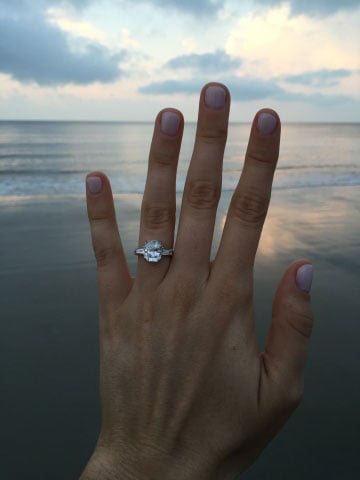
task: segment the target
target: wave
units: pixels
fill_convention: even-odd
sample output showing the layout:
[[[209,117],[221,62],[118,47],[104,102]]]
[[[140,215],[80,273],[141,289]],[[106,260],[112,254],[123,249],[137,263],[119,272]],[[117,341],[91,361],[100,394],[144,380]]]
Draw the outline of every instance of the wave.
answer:
[[[11,154],[11,153],[4,154],[0,154],[0,160],[8,160],[29,159],[31,160],[41,158],[39,159],[44,159],[49,160],[50,158],[54,158],[58,159],[60,158],[64,158],[64,154],[60,153],[58,154],[54,153],[48,154],[50,153],[32,153],[34,154],[28,153],[17,153],[19,152]]]
[[[0,170],[0,175],[4,176],[8,176],[21,178],[21,176],[30,176],[39,177],[39,175],[44,176],[67,175],[73,175],[82,174],[86,175],[88,172],[88,170],[82,169],[68,169],[70,170],[65,169],[61,170],[57,169],[48,169],[50,168],[44,169],[38,168],[36,169],[20,169]]]
[[[3,173],[0,184],[0,195],[66,195],[80,195],[85,193],[85,172],[72,170],[68,171],[64,170],[55,174],[42,174],[31,172],[27,174],[17,175],[13,176],[7,172],[7,178]],[[314,188],[336,187],[340,186],[345,187],[360,186],[360,172],[334,175],[302,175],[290,176],[284,175],[276,177],[273,186],[273,190],[284,190]],[[114,193],[129,193],[142,194],[144,190],[145,180],[145,174],[143,177],[135,176],[129,176],[109,175]],[[230,192],[235,190],[238,180],[238,176],[233,175],[229,176],[225,175],[223,178],[223,192]],[[177,179],[176,188],[177,193],[181,193],[184,189],[185,177],[180,175]]]
[[[341,163],[343,164],[323,164],[319,165],[315,164],[290,165],[278,165],[277,167],[277,171],[281,171],[306,170],[314,170],[337,169],[359,169],[359,164],[351,164],[345,163],[347,164]]]

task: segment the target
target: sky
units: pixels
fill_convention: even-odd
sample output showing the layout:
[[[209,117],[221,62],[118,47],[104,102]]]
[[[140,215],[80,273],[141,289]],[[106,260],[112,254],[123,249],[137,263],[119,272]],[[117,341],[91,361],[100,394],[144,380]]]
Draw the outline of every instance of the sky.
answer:
[[[199,91],[209,81],[218,81],[227,85],[232,96],[231,121],[250,121],[258,109],[268,107],[276,109],[284,121],[360,122],[360,0],[137,0],[0,0],[0,119],[152,121],[159,110],[165,107],[180,108],[188,121],[196,121]]]

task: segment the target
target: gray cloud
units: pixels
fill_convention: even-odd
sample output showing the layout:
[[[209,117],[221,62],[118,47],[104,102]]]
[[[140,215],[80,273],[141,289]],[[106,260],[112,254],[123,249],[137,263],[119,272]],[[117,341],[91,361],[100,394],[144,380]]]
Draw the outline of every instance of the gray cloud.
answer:
[[[53,0],[47,0],[47,3],[52,4],[67,3],[79,8],[81,8],[85,7],[93,1],[91,0],[61,0],[57,2]]]
[[[229,88],[233,99],[238,100],[248,101],[278,96],[282,93],[281,87],[277,86],[275,82],[263,81],[261,79],[247,78],[239,78],[232,77],[222,80]],[[205,81],[201,79],[190,79],[186,80],[168,80],[160,82],[155,82],[142,87],[139,89],[140,93],[147,94],[194,94],[198,94]]]
[[[181,12],[186,13],[194,14],[202,16],[210,16],[214,15],[219,11],[223,4],[223,0],[138,0],[138,3],[144,3],[167,9],[174,9]],[[41,3],[46,6],[50,6],[69,5],[77,9],[82,9],[95,2],[95,0],[38,0],[38,3]],[[135,2],[132,0],[113,0],[111,4],[127,4],[133,8]],[[23,0],[13,0],[16,1],[25,1]]]
[[[80,11],[84,10],[85,8],[94,3],[95,3],[95,0],[38,0],[39,3],[41,3],[48,8],[53,7],[73,7],[75,10]]]
[[[176,57],[168,61],[164,66],[175,70],[184,68],[199,72],[208,73],[214,73],[231,71],[237,68],[241,65],[241,60],[237,58],[229,56],[224,50],[216,50],[218,51],[201,54],[197,54],[193,53]]]
[[[351,76],[354,72],[352,70],[342,69],[320,69],[322,70],[304,72],[300,74],[294,75],[289,75],[282,77],[286,82],[308,86],[321,87],[329,87],[337,85],[341,79]]]
[[[256,78],[246,78],[229,77],[220,79],[229,89],[233,100],[242,102],[269,99],[274,101],[297,102],[305,102],[318,105],[332,105],[350,103],[355,101],[351,97],[343,95],[306,94],[298,92],[290,92],[279,86],[275,79],[266,81]],[[148,95],[181,94],[194,95],[198,95],[202,87],[207,81],[203,79],[190,79],[186,80],[167,80],[160,82],[155,82],[144,86],[139,89],[140,93]]]
[[[85,45],[80,52],[75,52],[69,48],[67,35],[57,27],[46,23],[40,15],[33,16],[29,14],[18,19],[10,17],[0,19],[1,40],[0,45],[0,72],[8,74],[22,82],[36,82],[40,85],[54,86],[68,83],[87,84],[98,82],[109,83],[120,77],[123,73],[118,66],[119,62],[125,55],[124,51],[114,54],[104,47],[95,43]]]
[[[254,0],[255,3],[267,6],[278,6],[288,2],[291,8],[291,13],[294,15],[304,14],[310,16],[326,16],[331,15],[341,10],[355,9],[360,6],[360,0]]]
[[[66,6],[81,10],[96,0],[39,0],[35,2],[28,0],[0,0],[0,29],[1,33],[0,52],[0,72],[7,74],[22,82],[35,82],[40,85],[55,86],[69,83],[80,84],[88,84],[96,82],[109,83],[125,74],[119,67],[119,62],[124,59],[126,54],[124,50],[113,53],[108,49],[94,42],[86,45],[80,45],[82,50],[74,51],[69,45],[70,35],[54,25],[50,24],[46,21],[46,10],[52,6]],[[221,6],[220,0],[200,0],[196,2],[192,0],[138,0],[142,2],[165,8],[173,8],[196,15],[214,15]],[[125,4],[134,5],[129,0],[114,0],[120,5]],[[230,68],[230,62],[228,58],[223,60],[223,67]],[[72,45],[79,45],[79,39],[72,38]],[[210,71],[210,62],[209,64],[206,71]]]
[[[11,2],[8,0],[0,0],[0,5],[2,10],[6,8],[7,7],[13,7],[17,8],[22,7],[27,4],[27,1],[25,0],[12,0]]]
[[[166,8],[170,7],[184,12],[192,13],[203,16],[216,14],[220,9],[224,2],[220,0],[156,0],[141,0],[147,3]]]
[[[166,80],[159,82],[154,82],[139,88],[139,92],[145,94],[159,95],[166,94],[175,94],[179,93],[190,94],[194,94],[198,93],[200,89],[202,84],[202,80],[187,79],[189,80]]]

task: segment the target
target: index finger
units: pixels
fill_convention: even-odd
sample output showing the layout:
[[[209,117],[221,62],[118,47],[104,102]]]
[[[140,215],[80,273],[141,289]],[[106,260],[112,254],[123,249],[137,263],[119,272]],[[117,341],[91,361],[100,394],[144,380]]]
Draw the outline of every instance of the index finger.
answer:
[[[243,170],[240,179],[233,196],[225,224],[222,238],[214,264],[212,273],[222,275],[231,276],[233,281],[240,277],[248,279],[252,277],[253,266],[258,245],[270,200],[273,177],[278,158],[279,152],[281,126],[279,117],[275,112],[269,109],[259,111],[253,122]]]

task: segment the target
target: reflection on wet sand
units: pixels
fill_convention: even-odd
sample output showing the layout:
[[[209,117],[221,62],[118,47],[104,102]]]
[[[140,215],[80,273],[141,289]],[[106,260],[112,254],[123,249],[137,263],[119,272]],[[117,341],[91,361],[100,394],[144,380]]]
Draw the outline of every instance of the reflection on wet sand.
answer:
[[[328,260],[339,255],[343,257],[351,257],[353,262],[359,264],[359,249],[360,227],[358,207],[360,203],[360,187],[335,187],[331,189],[326,188],[312,189],[288,192],[278,191],[273,197],[263,231],[258,252],[259,261],[268,257],[291,254],[292,256],[307,257]]]

